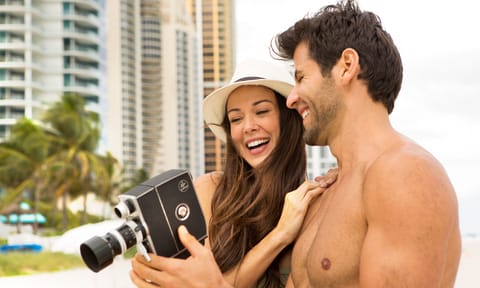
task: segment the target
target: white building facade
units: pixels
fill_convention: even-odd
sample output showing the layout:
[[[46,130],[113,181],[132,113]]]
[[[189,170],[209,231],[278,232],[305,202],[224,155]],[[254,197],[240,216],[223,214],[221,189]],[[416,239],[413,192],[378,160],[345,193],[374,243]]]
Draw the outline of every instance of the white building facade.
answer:
[[[195,27],[183,1],[169,0],[109,0],[107,4],[108,34],[108,66],[109,100],[107,148],[123,165],[126,177],[133,176],[136,170],[143,168],[151,177],[166,170],[179,168],[188,169],[194,177],[203,173],[203,125],[200,121],[200,105],[202,97],[198,92],[200,81],[201,66],[198,58],[197,35]]]
[[[105,78],[102,72],[104,66],[103,49],[101,38],[102,30],[101,22],[103,10],[103,1],[97,0],[78,0],[72,1],[50,0],[0,0],[0,140],[5,139],[9,134],[10,128],[19,118],[39,119],[47,106],[52,102],[58,101],[64,93],[73,93],[83,96],[86,101],[88,109],[99,112],[102,120],[101,102],[105,99]]]

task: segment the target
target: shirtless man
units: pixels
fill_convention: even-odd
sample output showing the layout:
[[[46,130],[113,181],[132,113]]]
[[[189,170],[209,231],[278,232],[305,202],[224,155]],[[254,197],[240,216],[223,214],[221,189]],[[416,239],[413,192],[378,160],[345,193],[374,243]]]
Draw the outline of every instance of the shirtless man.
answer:
[[[461,240],[458,221],[458,210],[455,192],[441,164],[427,151],[411,140],[394,130],[388,119],[401,86],[403,68],[399,54],[389,34],[384,31],[376,14],[360,11],[355,1],[348,0],[324,8],[311,18],[304,18],[276,37],[276,54],[285,59],[294,59],[296,85],[287,99],[287,105],[302,115],[306,142],[312,145],[328,145],[338,161],[339,169],[337,181],[319,198],[311,204],[293,250],[290,277],[286,287],[454,287],[461,251]],[[193,256],[185,260],[161,258],[158,265],[176,287],[231,287],[222,277],[211,253],[183,229],[179,229],[181,241]]]
[[[306,17],[276,37],[275,53],[283,59],[294,59],[296,85],[287,99],[287,105],[302,115],[305,129],[304,140],[311,145],[328,145],[338,161],[339,173],[336,183],[311,205],[293,250],[290,287],[454,287],[461,251],[461,240],[458,221],[458,210],[455,192],[441,164],[427,151],[392,128],[388,118],[400,89],[403,69],[399,53],[389,34],[384,31],[377,16],[369,12],[362,12],[354,1],[349,0],[323,8],[313,17]]]

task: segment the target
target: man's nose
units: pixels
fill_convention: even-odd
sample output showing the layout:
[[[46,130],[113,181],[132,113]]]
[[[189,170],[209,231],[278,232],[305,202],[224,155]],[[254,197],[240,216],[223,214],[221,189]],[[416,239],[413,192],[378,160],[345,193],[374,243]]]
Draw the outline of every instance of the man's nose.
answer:
[[[295,107],[299,99],[298,95],[296,91],[296,86],[294,86],[291,91],[287,98],[286,104],[288,108],[293,109],[297,108]]]

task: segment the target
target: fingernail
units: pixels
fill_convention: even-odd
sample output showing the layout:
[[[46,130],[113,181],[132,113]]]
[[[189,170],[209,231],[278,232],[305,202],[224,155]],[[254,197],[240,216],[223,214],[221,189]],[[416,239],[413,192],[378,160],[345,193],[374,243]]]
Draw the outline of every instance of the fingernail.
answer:
[[[178,228],[178,232],[181,233],[186,234],[188,232],[186,227],[184,225],[180,225]]]

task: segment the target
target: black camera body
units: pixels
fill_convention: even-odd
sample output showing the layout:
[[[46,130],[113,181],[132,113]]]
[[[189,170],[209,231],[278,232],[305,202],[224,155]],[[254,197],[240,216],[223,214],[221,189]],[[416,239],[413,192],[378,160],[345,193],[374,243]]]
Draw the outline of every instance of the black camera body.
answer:
[[[179,169],[175,169],[167,171],[148,180],[119,196],[120,201],[114,210],[116,215],[126,221],[123,225],[101,237],[95,236],[80,245],[80,249],[83,260],[92,271],[97,272],[111,264],[115,256],[123,253],[133,245],[137,245],[137,250],[149,260],[147,253],[152,253],[166,257],[187,258],[189,254],[180,241],[178,236],[177,229],[180,225],[185,225],[191,234],[203,243],[207,236],[205,220],[194,189],[191,176],[187,170]]]

